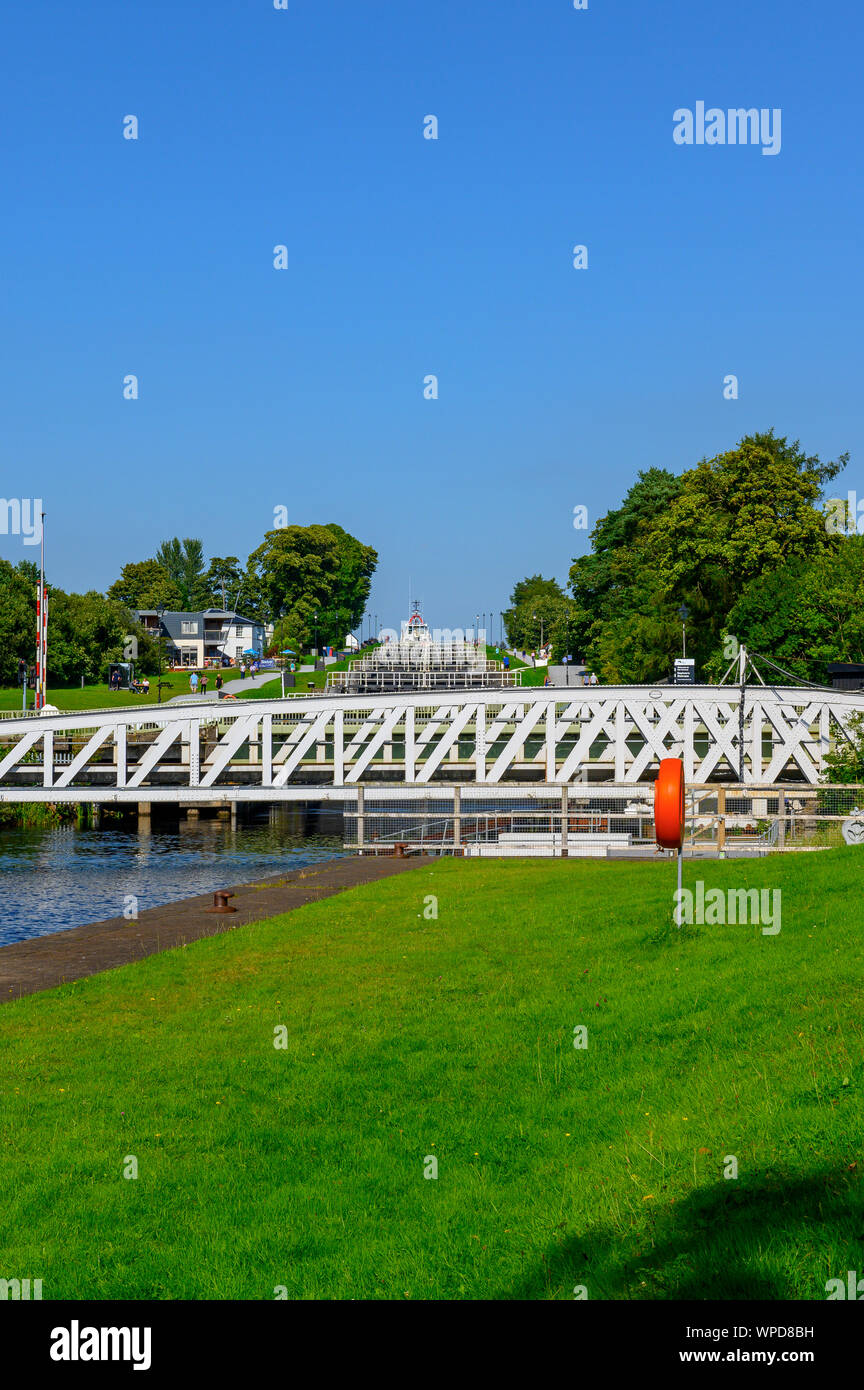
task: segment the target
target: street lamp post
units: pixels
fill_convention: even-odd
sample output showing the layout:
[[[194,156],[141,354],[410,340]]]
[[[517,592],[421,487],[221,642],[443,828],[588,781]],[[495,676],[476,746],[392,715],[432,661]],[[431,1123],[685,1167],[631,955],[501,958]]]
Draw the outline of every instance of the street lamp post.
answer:
[[[158,659],[157,692],[157,703],[161,704],[161,698],[163,686],[162,677],[162,633],[164,614],[164,606],[157,609],[158,628],[157,635]]]
[[[682,657],[686,659],[686,621],[689,616],[689,610],[683,602],[679,607],[678,611],[682,621]]]

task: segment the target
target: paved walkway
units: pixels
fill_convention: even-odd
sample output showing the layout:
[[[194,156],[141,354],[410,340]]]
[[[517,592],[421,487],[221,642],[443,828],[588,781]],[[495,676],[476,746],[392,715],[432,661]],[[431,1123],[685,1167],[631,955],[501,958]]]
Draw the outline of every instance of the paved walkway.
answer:
[[[139,960],[146,956],[273,916],[366,883],[378,881],[435,862],[428,856],[412,858],[347,856],[236,887],[230,905],[238,908],[235,914],[216,915],[204,911],[213,905],[213,893],[142,911],[137,922],[120,917],[0,947],[0,1003]]]
[[[244,679],[238,675],[225,680],[222,693],[228,693],[239,697],[242,693],[251,689],[258,689],[271,682],[280,680],[280,671],[276,669],[248,676]],[[216,703],[219,695],[211,688],[217,667],[211,671],[208,681],[209,688],[207,694],[202,696],[200,692],[193,694],[191,691],[164,701],[163,704],[191,703]],[[304,689],[299,677],[307,672],[312,673],[315,669],[313,665],[301,665],[295,673],[296,686],[294,687],[295,693]],[[334,659],[326,659],[328,666],[336,663]]]
[[[248,676],[244,680],[238,675],[224,681],[223,692],[238,696],[244,691],[260,688],[268,683],[280,680],[280,671],[271,670]],[[214,668],[208,677],[208,693],[202,696],[199,689],[195,694],[191,691],[164,701],[162,704],[193,703],[218,703],[219,696],[213,687],[216,672]]]

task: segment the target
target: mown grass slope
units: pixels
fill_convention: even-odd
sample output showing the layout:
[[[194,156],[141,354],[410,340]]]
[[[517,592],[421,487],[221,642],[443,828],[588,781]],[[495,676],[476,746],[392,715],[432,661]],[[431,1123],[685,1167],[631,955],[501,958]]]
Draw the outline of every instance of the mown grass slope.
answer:
[[[757,926],[670,928],[674,865],[568,861],[443,862],[0,1009],[0,1276],[44,1279],[44,1298],[272,1298],[279,1288],[293,1298],[570,1299],[579,1285],[593,1298],[825,1298],[825,1281],[862,1266],[862,852],[861,849],[686,866],[686,878],[725,888],[781,887],[782,931],[766,937]],[[572,1046],[579,1025],[588,1026],[588,1048]]]

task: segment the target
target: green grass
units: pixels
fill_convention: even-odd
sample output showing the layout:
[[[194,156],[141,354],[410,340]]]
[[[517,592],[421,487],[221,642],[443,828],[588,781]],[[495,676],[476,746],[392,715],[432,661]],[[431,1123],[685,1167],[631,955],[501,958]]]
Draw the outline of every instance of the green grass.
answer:
[[[771,938],[752,926],[670,928],[673,864],[451,860],[0,1009],[0,1159],[4,1197],[0,1214],[3,1277],[43,1277],[45,1298],[271,1298],[279,1285],[293,1298],[570,1299],[577,1284],[593,1299],[825,1298],[825,1281],[861,1267],[864,1220],[861,1201],[862,961],[861,849],[684,866],[686,877],[725,887],[781,886],[783,930]],[[588,1050],[573,1048],[575,1026],[588,1025]],[[422,1176],[428,1155],[439,1158],[437,1181]],[[738,1180],[723,1178],[727,1154],[739,1161]],[[122,1177],[127,1155],[138,1159],[138,1180]],[[438,920],[422,916],[429,894],[438,898]],[[288,1030],[285,1050],[273,1046],[280,1024]]]
[[[120,707],[136,704],[153,704],[157,702],[156,677],[152,676],[149,696],[137,695],[128,690],[112,691],[106,683],[92,684],[81,688],[77,686],[60,688],[52,687],[47,690],[46,699],[60,710],[85,710]],[[162,681],[171,687],[162,690],[163,702],[178,694],[190,694],[189,670],[163,673]],[[20,687],[0,690],[0,710],[21,710],[22,694]],[[28,689],[28,708],[33,708],[33,691]],[[216,672],[208,671],[210,690]]]

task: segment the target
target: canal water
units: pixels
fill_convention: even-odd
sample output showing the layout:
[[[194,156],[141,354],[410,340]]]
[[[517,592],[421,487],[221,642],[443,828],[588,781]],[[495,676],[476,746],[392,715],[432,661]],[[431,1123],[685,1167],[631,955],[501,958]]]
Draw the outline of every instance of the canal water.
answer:
[[[154,823],[150,832],[137,829],[133,820],[126,826],[87,829],[65,825],[38,829],[0,828],[0,946],[131,913],[136,899],[138,911],[341,856],[344,852],[340,817],[325,812],[301,817],[263,817],[232,827],[229,821],[210,819]]]

